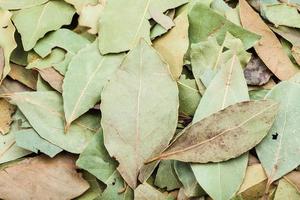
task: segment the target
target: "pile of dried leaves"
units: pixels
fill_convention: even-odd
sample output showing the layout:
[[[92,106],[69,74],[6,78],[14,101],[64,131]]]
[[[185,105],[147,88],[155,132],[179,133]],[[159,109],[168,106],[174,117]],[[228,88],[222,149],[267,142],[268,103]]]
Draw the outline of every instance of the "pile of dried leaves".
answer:
[[[140,0],[0,0],[0,198],[7,200],[48,199],[65,200],[69,199],[86,200],[209,200],[254,200],[259,199],[300,200],[300,172],[297,168],[300,164],[300,51],[300,4],[299,0]]]

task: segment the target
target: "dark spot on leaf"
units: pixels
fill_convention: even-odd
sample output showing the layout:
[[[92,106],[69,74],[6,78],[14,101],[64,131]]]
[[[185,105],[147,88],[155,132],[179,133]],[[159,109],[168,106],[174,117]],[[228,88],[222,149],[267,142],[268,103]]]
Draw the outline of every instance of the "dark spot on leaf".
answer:
[[[277,140],[279,134],[277,133],[273,134],[272,133],[272,138],[273,140]]]
[[[4,27],[1,27],[5,29],[9,27],[7,26],[3,26]]]

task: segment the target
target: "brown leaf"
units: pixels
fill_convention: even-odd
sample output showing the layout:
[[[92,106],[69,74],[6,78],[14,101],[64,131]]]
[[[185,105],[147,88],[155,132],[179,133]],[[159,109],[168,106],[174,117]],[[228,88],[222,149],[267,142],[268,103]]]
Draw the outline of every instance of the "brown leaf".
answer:
[[[75,198],[85,192],[89,187],[88,182],[83,179],[80,174],[76,172],[75,157],[66,154],[62,154],[51,159],[45,156],[39,156],[32,158],[26,159],[11,166],[9,166],[0,171],[0,198],[4,199],[23,200],[38,200],[42,199],[61,200],[66,200]]]
[[[296,188],[299,193],[300,191],[300,172],[298,171],[293,171],[291,172],[285,176],[283,177]]]
[[[9,132],[10,128],[10,125],[12,121],[11,115],[15,112],[15,106],[14,106],[9,103],[4,99],[0,99],[0,132],[1,134],[5,134]]]
[[[266,66],[262,61],[261,59],[255,56],[252,56],[249,62],[244,70],[244,74],[246,81],[248,85],[253,85],[260,86],[265,84],[269,81],[271,76],[272,76],[272,73]]]
[[[25,86],[19,82],[17,81],[15,81],[9,78],[5,78],[0,86],[0,92],[1,96],[3,94],[19,92],[33,91],[31,89]]]
[[[245,0],[240,0],[240,16],[243,27],[253,32],[262,36],[259,42],[254,47],[258,55],[270,70],[281,80],[286,80],[296,74],[299,70],[294,66],[285,53],[279,41],[276,36],[269,28],[260,17],[248,4]]]
[[[42,69],[36,69],[44,80],[49,83],[51,87],[52,87],[59,92],[62,93],[62,86],[64,77],[52,67],[48,68]]]
[[[36,89],[37,77],[37,73],[31,70],[29,70],[22,66],[15,64],[11,63],[10,65],[11,67],[11,71],[9,72],[9,76],[13,79],[18,81],[30,88],[34,90]]]
[[[300,47],[298,46],[293,46],[291,50],[292,54],[292,55],[299,66],[300,64]]]

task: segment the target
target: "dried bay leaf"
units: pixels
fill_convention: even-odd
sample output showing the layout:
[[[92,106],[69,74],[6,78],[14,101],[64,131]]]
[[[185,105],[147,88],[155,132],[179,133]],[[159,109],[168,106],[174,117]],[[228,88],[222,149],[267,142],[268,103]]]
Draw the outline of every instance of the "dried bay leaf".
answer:
[[[36,69],[39,73],[42,78],[53,88],[57,91],[61,93],[62,93],[62,88],[64,77],[53,68],[52,67],[50,68],[40,69]]]
[[[235,37],[240,39],[244,45],[245,49],[252,47],[260,37],[259,36],[244,29],[227,20],[222,16],[215,12],[211,9],[205,5],[200,2],[196,2],[193,6],[188,15],[190,25],[189,28],[189,34],[190,44],[199,42],[204,41],[210,36],[216,36],[219,43],[222,43],[224,39],[227,31]]]
[[[148,11],[151,0],[110,0],[103,11],[101,18],[100,17],[99,46],[100,51],[102,54],[113,53],[117,53],[130,50],[138,43],[140,38],[144,38],[150,43],[150,24],[148,21]]]
[[[272,75],[271,71],[266,66],[259,57],[253,56],[252,55],[251,59],[244,70],[244,74],[248,85],[256,85],[260,86],[266,84],[270,79]]]
[[[176,174],[173,168],[174,161],[167,160],[165,161],[161,161],[156,175],[154,184],[158,187],[162,189],[166,188],[167,190],[168,191],[180,188],[181,184],[178,179]]]
[[[24,50],[28,51],[33,48],[38,40],[43,37],[46,33],[50,31],[59,29],[62,25],[70,24],[73,16],[75,12],[72,6],[62,1],[50,1],[48,3],[30,8],[23,9],[18,11],[14,12],[12,19],[18,31],[21,35],[22,43],[24,47]]]
[[[36,89],[37,75],[34,71],[26,69],[25,67],[19,65],[13,64],[11,62],[11,69],[8,75],[13,79],[18,81],[30,88],[34,90]]]
[[[12,79],[7,78],[5,79],[4,80],[0,86],[0,95],[8,93],[23,92],[27,91],[31,91],[33,90],[29,88],[17,81],[12,80]]]
[[[89,188],[89,184],[76,172],[75,165],[75,158],[69,155],[63,154],[51,159],[44,156],[39,156],[27,159],[7,167],[0,171],[0,198],[5,199],[13,199],[17,200],[22,199],[72,199],[82,194]]]
[[[253,101],[238,103],[228,107],[186,128],[166,150],[160,155],[149,160],[148,161],[172,159],[187,162],[194,162],[201,163],[225,161],[238,156],[246,152],[255,146],[264,138],[271,127],[276,116],[278,105],[276,102],[269,100],[263,100],[261,101]],[[218,121],[217,124],[214,122]]]
[[[102,185],[99,184],[96,178],[92,175],[86,172],[87,173],[83,173],[83,178],[88,182],[90,186],[88,190],[83,194],[75,199],[76,200],[100,200],[102,192],[103,192]]]
[[[12,13],[8,11],[0,9],[0,41],[1,55],[0,55],[2,62],[1,60],[0,67],[0,84],[1,84],[5,77],[6,77],[10,70],[10,56],[13,51],[17,46],[14,36],[15,30],[15,28],[11,21],[11,19]],[[4,66],[3,64],[4,61]]]
[[[233,55],[225,64],[221,64],[221,67],[219,71],[214,77],[208,86],[199,104],[194,116],[193,122],[194,124],[208,116],[233,104],[245,101],[249,101],[249,96],[246,82],[240,62],[238,59],[237,55]],[[197,164],[192,164],[191,166],[197,180],[201,186],[213,199],[217,200],[228,199],[232,198],[239,188],[242,183],[245,173],[248,161],[248,154],[245,154],[237,158],[229,160],[229,161],[217,163]],[[227,184],[229,179],[231,184]]]
[[[82,10],[85,6],[90,5],[95,5],[100,1],[104,1],[102,0],[64,0],[68,3],[72,4],[76,9],[77,13],[81,13]]]
[[[299,193],[300,191],[300,172],[298,171],[293,171],[283,177],[285,178],[285,179],[296,188]]]
[[[12,123],[12,119],[11,115],[15,112],[15,106],[14,106],[9,103],[4,99],[0,98],[0,133],[3,134],[3,135],[8,133],[10,129],[10,124]]]
[[[37,6],[43,4],[49,1],[50,0],[21,0],[23,1],[15,0],[0,0],[0,8],[2,8],[8,10],[22,9]]]
[[[14,132],[16,142],[17,146],[18,146],[24,149],[28,150],[32,152],[38,153],[39,151],[44,153],[52,158],[63,150],[64,149],[59,148],[58,146],[54,145],[46,140],[45,140],[39,136],[37,132],[33,129],[31,128],[27,129],[29,128],[25,129]]]
[[[299,145],[300,141],[298,135],[300,127],[299,128],[298,121],[300,109],[297,100],[300,95],[300,84],[292,82],[286,81],[282,82],[276,86],[267,94],[265,98],[274,100],[279,102],[279,111],[274,123],[268,134],[264,140],[256,147],[256,151],[261,162],[268,176],[268,186],[274,181],[280,178],[284,175],[296,168],[300,164],[299,153]]]
[[[98,3],[100,4],[92,5],[86,5],[86,6],[82,8],[78,22],[80,26],[89,27],[88,32],[92,34],[96,34],[98,33],[99,25],[99,20],[104,8],[104,6],[105,4]]]
[[[280,200],[285,199],[294,200],[298,200],[300,199],[300,195],[298,191],[286,180],[285,179],[281,179],[279,182],[279,184],[275,194],[274,200]]]
[[[62,99],[56,92],[25,92],[23,93],[8,94],[4,96],[9,99],[11,103],[16,104],[28,120],[31,125],[38,133],[41,137],[45,139],[63,149],[70,152],[75,153],[81,153],[87,145],[93,136],[95,132],[99,129],[99,117],[89,114],[83,116],[75,122],[69,129],[67,133],[64,132],[64,117]]]
[[[101,123],[103,128],[105,145],[110,155],[116,158],[120,163],[118,170],[131,188],[136,188],[137,184],[137,177],[146,160],[155,155],[160,153],[168,144],[175,132],[177,122],[178,108],[178,89],[175,81],[173,81],[169,73],[166,62],[164,63],[154,49],[149,46],[143,39],[127,56],[120,67],[113,76],[105,88],[102,93],[101,100],[102,119]],[[119,151],[120,144],[127,151]],[[119,110],[122,110],[122,114],[120,114]],[[136,155],[129,157],[127,155]],[[128,106],[124,107],[125,103]]]
[[[154,41],[153,45],[155,49],[159,52],[169,65],[172,76],[175,80],[179,80],[178,79],[181,74],[183,66],[183,58],[188,48],[189,43],[188,40],[188,22],[187,13],[185,12],[175,18],[174,23],[175,21],[175,27],[170,31],[166,34]]]
[[[168,195],[160,192],[150,185],[146,183],[139,185],[134,191],[134,199],[137,200],[153,200],[151,199],[160,200],[169,200],[168,197]],[[170,200],[172,200],[171,198]]]
[[[64,109],[66,121],[66,128],[70,127],[70,123],[86,112],[96,104],[100,99],[102,90],[104,86],[122,62],[124,55],[122,54],[108,55],[102,56],[99,51],[97,46],[97,42],[95,42],[79,51],[73,58],[69,65],[67,73],[66,73],[63,85],[63,89]],[[74,83],[76,85],[74,88]]]
[[[248,4],[245,0],[240,0],[240,16],[243,27],[258,34],[262,36],[259,42],[254,47],[258,55],[270,70],[281,80],[287,80],[299,71],[292,63],[287,56],[283,50],[281,45],[279,41],[274,34],[264,22],[260,17]]]

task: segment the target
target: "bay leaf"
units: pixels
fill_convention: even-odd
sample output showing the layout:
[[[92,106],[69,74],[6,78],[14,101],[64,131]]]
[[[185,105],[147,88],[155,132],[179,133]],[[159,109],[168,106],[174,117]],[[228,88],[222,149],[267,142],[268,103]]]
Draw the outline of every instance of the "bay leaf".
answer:
[[[156,175],[154,184],[158,187],[162,189],[167,189],[167,191],[169,191],[180,188],[181,184],[178,179],[176,174],[173,168],[173,165],[174,161],[166,160],[168,161],[164,161],[160,162],[158,170]]]
[[[10,63],[11,69],[8,75],[13,79],[18,81],[30,88],[34,90],[36,89],[37,75],[34,71],[26,69],[25,67],[16,64]]]
[[[138,43],[140,38],[144,38],[150,43],[150,25],[148,21],[148,10],[151,0],[142,0],[138,1],[132,0],[110,0],[103,11],[102,15],[100,19],[99,42],[99,49],[102,54],[113,53],[117,53],[130,50]]]
[[[177,136],[176,139],[163,153],[156,157],[150,159],[146,162],[150,162],[156,160],[167,160],[171,159],[186,162],[191,162],[204,163],[225,161],[239,156],[246,152],[258,144],[265,137],[272,125],[277,113],[278,104],[270,100],[264,100],[260,101],[251,101],[234,104],[190,126]]]
[[[134,191],[134,199],[137,200],[149,200],[153,199],[158,200],[168,200],[168,195],[164,194],[157,190],[153,187],[150,185],[146,183],[139,185]]]
[[[83,178],[89,183],[90,187],[85,193],[80,196],[74,199],[77,200],[100,200],[103,191],[102,189],[96,178],[92,175],[86,172],[87,173],[83,173]]]
[[[155,21],[165,29],[168,30],[175,26],[175,25],[172,19],[168,16],[163,13],[161,13],[154,9],[150,6],[149,9],[149,13],[152,19]]]
[[[216,36],[219,43],[222,43],[224,39],[227,31],[235,37],[240,39],[244,45],[245,49],[248,49],[252,47],[260,37],[259,36],[244,29],[227,20],[222,16],[200,2],[196,2],[193,6],[188,15],[190,25],[189,28],[189,34],[190,44],[201,42],[206,40],[210,36]]]
[[[281,4],[275,3],[277,4],[263,4],[263,7],[262,5],[261,10],[266,18],[271,22],[277,27],[280,25],[288,26],[289,27],[300,28],[300,15],[298,12],[297,8],[294,6],[282,3]]]
[[[297,122],[298,114],[300,111],[297,101],[300,95],[300,84],[288,81],[284,81],[276,86],[267,94],[265,98],[274,100],[280,103],[279,106],[279,111],[274,123],[268,134],[264,140],[256,147],[256,151],[261,162],[265,170],[268,177],[268,186],[273,182],[294,169],[300,164],[300,160],[298,154],[298,150],[300,141],[297,135],[300,128]]]
[[[183,66],[183,59],[186,52],[188,48],[188,22],[187,13],[185,12],[174,19],[175,27],[172,29],[166,34],[154,41],[153,45],[155,49],[159,52],[169,65],[172,76],[175,80],[179,80],[178,79],[181,74]]]
[[[106,183],[116,171],[117,164],[109,155],[105,148],[103,138],[103,134],[101,130],[99,133],[95,134],[93,138],[89,144],[80,155],[78,160],[76,161],[76,165],[82,169],[83,169],[94,175],[98,179],[103,182]]]
[[[300,195],[298,191],[286,180],[285,179],[281,179],[279,182],[278,187],[275,194],[274,200],[281,200],[283,199],[296,200],[300,199]]]
[[[20,10],[14,12],[12,19],[18,31],[21,35],[22,43],[24,47],[24,50],[28,51],[33,48],[38,40],[44,36],[47,32],[59,29],[62,25],[70,24],[73,16],[75,12],[72,6],[62,1],[49,1],[48,3],[33,7]],[[58,9],[61,12],[57,12]]]
[[[220,69],[208,86],[199,104],[194,116],[193,123],[195,123],[214,113],[227,107],[233,104],[245,101],[249,101],[248,89],[241,65],[237,55],[233,55],[224,65],[222,62]],[[245,154],[237,158],[229,160],[229,161],[217,163],[197,164],[192,164],[191,166],[197,180],[203,189],[214,199],[219,200],[232,198],[239,188],[242,183],[245,173],[248,161],[248,154]],[[229,179],[231,184],[227,184]],[[234,178],[232,175],[234,172]]]
[[[23,92],[27,91],[31,91],[33,90],[29,88],[17,81],[15,81],[9,78],[5,78],[1,85],[0,86],[0,95],[8,93]]]
[[[102,0],[65,0],[66,2],[71,4],[72,5],[76,8],[77,13],[81,13],[82,10],[85,6],[90,5],[95,5],[100,1]]]
[[[123,54],[109,55],[102,56],[97,48],[97,41],[92,44],[87,46],[78,52],[73,58],[69,65],[68,70],[65,76],[63,86],[63,91],[64,109],[66,121],[66,128],[68,128],[73,121],[86,112],[96,104],[100,99],[102,90],[104,86],[108,81],[122,62],[124,56]]]
[[[151,26],[150,35],[151,40],[153,40],[160,36],[161,36],[169,31],[170,30],[166,29],[159,24],[155,24],[152,28]],[[166,13],[166,14],[170,19],[174,20],[175,16],[175,9],[171,9],[173,10],[168,10]]]
[[[267,177],[262,166],[258,163],[247,167],[247,169],[243,183],[237,193],[237,196],[233,199],[236,199],[240,198],[244,200],[249,200],[260,199],[264,194],[265,189],[267,180]]]
[[[80,35],[68,29],[62,28],[48,34],[40,40],[38,42],[34,48],[34,51],[38,54],[43,58],[44,58],[51,53],[52,49],[56,47],[59,47],[65,50],[70,54],[73,56],[81,49],[90,44],[89,40],[88,40]]]
[[[89,27],[88,32],[92,34],[96,34],[98,33],[99,25],[99,20],[104,8],[105,4],[102,4],[101,3],[94,5],[90,5],[90,4],[83,7],[80,13],[79,19],[78,22],[80,26]]]
[[[54,91],[54,89],[44,80],[43,79],[40,75],[38,75],[37,86],[36,92],[37,91]]]
[[[45,140],[38,135],[38,133],[33,129],[31,128],[27,129],[29,128],[25,129],[14,132],[16,142],[17,146],[30,151],[33,152],[38,153],[39,151],[51,157],[52,158],[63,150],[55,145],[54,145],[46,140]]]
[[[15,32],[15,39],[17,46],[12,52],[10,58],[10,60],[11,62],[22,66],[26,66],[28,64],[27,60],[28,54],[29,53],[25,51],[22,44],[21,37],[19,33]]]
[[[76,172],[75,163],[75,158],[69,155],[63,154],[51,159],[45,156],[39,156],[26,159],[5,168],[0,171],[0,198],[5,199],[13,199],[17,200],[24,199],[62,199],[72,199],[80,195],[88,189],[89,187],[88,183]]]
[[[259,42],[254,47],[258,55],[270,70],[281,80],[287,80],[299,71],[292,63],[284,52],[280,43],[273,32],[269,28],[260,17],[248,4],[245,0],[240,0],[240,16],[243,27],[258,34],[262,36]]]
[[[103,128],[105,145],[110,155],[116,158],[120,163],[118,170],[130,187],[136,188],[137,184],[137,177],[141,168],[144,166],[144,162],[152,156],[161,152],[166,147],[173,136],[176,128],[178,112],[178,89],[176,83],[170,76],[167,65],[160,57],[154,49],[144,40],[140,40],[139,44],[128,54],[103,91],[101,98],[101,104],[102,118],[101,123]],[[127,151],[119,151],[120,144]],[[136,155],[131,158],[126,155]],[[119,110],[122,110],[122,114],[120,114]],[[125,103],[128,106],[124,107]]]
[[[205,192],[198,183],[192,170],[190,164],[178,161],[175,161],[174,164],[174,169],[179,179],[183,186],[183,190],[185,195],[188,197],[196,197],[205,195]]]
[[[11,21],[11,19],[12,13],[6,10],[2,10],[0,7],[0,46],[2,50],[1,56],[4,63],[4,67],[3,64],[0,64],[0,85],[4,79],[8,74],[10,70],[10,56],[13,51],[17,46],[14,36],[15,30],[15,28]],[[4,56],[4,60],[3,60],[3,56]]]
[[[53,68],[51,66],[50,68],[40,69],[36,69],[39,73],[42,78],[53,88],[57,91],[61,93],[62,93],[62,88],[64,77],[58,72]]]
[[[193,116],[197,108],[201,98],[201,95],[199,91],[198,90],[195,79],[189,79],[183,74],[177,82],[178,83],[179,93],[179,113],[189,116]]]
[[[283,177],[292,185],[296,188],[299,193],[300,191],[300,172],[298,171],[293,171]]]
[[[258,85],[258,86],[266,84],[270,79],[272,75],[272,73],[262,61],[259,57],[253,56],[252,55],[251,59],[244,70],[244,75],[246,79],[248,85]]]
[[[268,89],[259,89],[257,90],[253,90],[249,91],[249,95],[251,100],[260,100],[264,99],[264,98],[266,95],[270,90]]]
[[[23,1],[15,0],[0,0],[0,8],[8,10],[22,9],[37,6],[43,4],[49,1],[50,0],[21,0]]]
[[[42,138],[67,151],[74,153],[81,153],[87,145],[93,136],[95,132],[99,129],[99,117],[89,114],[85,115],[81,118],[76,121],[69,129],[67,133],[64,132],[64,117],[62,100],[61,96],[54,92],[26,92],[22,93],[7,94],[5,97],[9,99],[11,103],[16,104],[28,120],[29,122]]]
[[[273,27],[271,26],[270,28],[277,34],[284,38],[285,39],[295,46],[300,46],[300,33],[297,29],[286,27],[285,26]]]
[[[9,103],[4,99],[0,98],[0,133],[3,135],[8,133],[10,129],[10,125],[12,122],[13,121],[11,116],[15,111],[15,106],[14,106]]]

